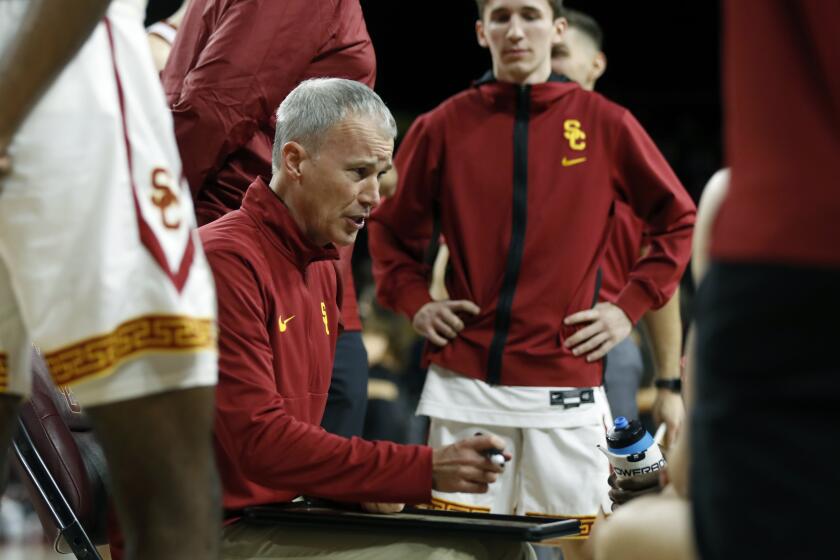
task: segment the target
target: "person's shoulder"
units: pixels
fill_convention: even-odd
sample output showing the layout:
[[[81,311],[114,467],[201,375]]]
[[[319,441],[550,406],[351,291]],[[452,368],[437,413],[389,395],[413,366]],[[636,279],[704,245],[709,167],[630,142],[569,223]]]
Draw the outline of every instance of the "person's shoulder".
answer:
[[[271,276],[269,259],[265,253],[261,241],[261,233],[252,220],[242,211],[237,210],[230,213],[198,229],[204,253],[217,283],[234,284],[240,285],[244,282],[248,284],[263,285]]]
[[[421,125],[427,128],[434,128],[439,126],[443,126],[453,118],[462,118],[470,115],[481,102],[477,87],[472,87],[461,91],[447,98],[441,102],[435,107],[419,116],[416,120],[416,124]]]
[[[255,249],[258,244],[253,241],[259,236],[256,225],[241,209],[229,213],[210,223],[203,226],[198,229],[199,234],[205,253],[210,254],[217,252],[232,251],[246,256],[256,252]]]
[[[605,120],[618,122],[625,118],[630,113],[628,109],[598,92],[585,90],[582,88],[576,88],[568,92],[568,100],[572,103],[578,104],[586,107],[602,116]]]
[[[449,106],[460,107],[466,105],[470,105],[479,102],[479,88],[474,85],[458,92],[444,100],[439,106],[439,107],[451,107]]]
[[[332,8],[337,13],[344,14],[361,15],[363,14],[363,10],[359,0],[318,0],[318,1]]]

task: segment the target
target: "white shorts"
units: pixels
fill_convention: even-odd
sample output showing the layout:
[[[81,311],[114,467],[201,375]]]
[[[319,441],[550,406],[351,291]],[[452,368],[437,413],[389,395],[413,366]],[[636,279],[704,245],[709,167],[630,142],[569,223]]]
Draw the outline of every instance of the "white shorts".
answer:
[[[435,448],[451,444],[479,433],[498,435],[514,457],[505,465],[505,471],[486,494],[448,493],[433,491],[432,508],[441,509],[523,515],[536,515],[581,520],[580,538],[586,538],[600,507],[609,512],[608,479],[610,470],[607,458],[597,449],[597,445],[605,446],[606,427],[612,423],[608,404],[602,387],[593,388],[589,402],[566,406],[558,403],[557,392],[576,391],[572,388],[516,387],[491,386],[479,380],[467,378],[433,365],[429,373],[418,413],[431,415],[429,445]]]
[[[155,71],[143,25],[143,0],[116,0],[77,56],[71,61],[23,124],[9,150],[13,167],[11,176],[0,180],[0,392],[27,395],[30,390],[29,354],[32,343],[40,349],[58,385],[72,385],[74,395],[81,405],[103,404],[173,389],[212,385],[216,382],[215,298],[212,277],[198,239],[189,190],[181,175],[181,166],[169,112]],[[0,50],[16,30],[28,2],[0,2]]]

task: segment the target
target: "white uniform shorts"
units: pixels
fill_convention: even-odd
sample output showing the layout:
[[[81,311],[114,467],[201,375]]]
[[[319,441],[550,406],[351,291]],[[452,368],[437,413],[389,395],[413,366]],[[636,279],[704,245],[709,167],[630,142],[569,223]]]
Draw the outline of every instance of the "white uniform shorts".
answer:
[[[30,391],[29,355],[32,343],[42,352],[57,385],[69,385],[81,405],[102,404],[180,388],[213,385],[216,380],[215,298],[212,277],[197,236],[191,198],[183,176],[170,116],[153,63],[143,24],[144,0],[116,0],[76,57],[67,66],[24,123],[11,145],[12,175],[0,180],[0,392],[25,395]],[[0,2],[0,50],[16,30],[28,2],[15,0]]]
[[[609,511],[608,484],[609,462],[596,445],[605,446],[606,427],[612,423],[606,396],[601,386],[589,389],[582,402],[576,402],[572,396],[580,392],[580,388],[555,388],[490,386],[482,381],[461,376],[434,364],[429,371],[418,413],[431,416],[429,445],[435,448],[451,444],[479,433],[494,434],[504,440],[513,457],[506,465],[504,472],[485,494],[449,493],[433,491],[432,507],[438,509],[578,519],[581,523],[580,538],[586,538],[600,508]],[[566,404],[560,402],[565,395]]]

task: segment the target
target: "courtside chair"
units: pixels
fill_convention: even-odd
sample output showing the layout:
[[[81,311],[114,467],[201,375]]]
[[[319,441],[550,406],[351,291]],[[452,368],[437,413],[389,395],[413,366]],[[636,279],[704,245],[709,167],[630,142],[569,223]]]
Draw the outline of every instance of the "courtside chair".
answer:
[[[106,489],[107,469],[103,452],[94,438],[90,423],[68,390],[57,389],[52,383],[45,362],[37,352],[33,352],[32,366],[33,376],[33,390],[31,398],[21,407],[20,428],[13,442],[13,464],[25,486],[47,536],[57,552],[64,554],[74,554],[79,560],[103,560],[95,546],[107,544],[107,522],[109,503]]]

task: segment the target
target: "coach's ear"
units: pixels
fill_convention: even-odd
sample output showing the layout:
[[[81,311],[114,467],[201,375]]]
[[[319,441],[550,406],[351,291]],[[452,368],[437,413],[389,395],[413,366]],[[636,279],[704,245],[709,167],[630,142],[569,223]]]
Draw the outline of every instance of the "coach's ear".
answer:
[[[301,179],[303,162],[309,158],[309,154],[301,144],[293,141],[289,141],[283,145],[281,150],[282,162],[282,169],[289,178],[299,181]]]

